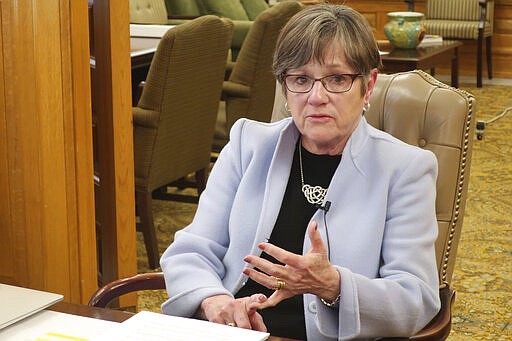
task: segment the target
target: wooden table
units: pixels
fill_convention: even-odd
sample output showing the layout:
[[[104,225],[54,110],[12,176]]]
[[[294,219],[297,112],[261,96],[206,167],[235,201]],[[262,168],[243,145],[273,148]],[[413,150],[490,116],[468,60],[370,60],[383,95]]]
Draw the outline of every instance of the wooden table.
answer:
[[[378,40],[379,48],[383,53],[381,56],[382,62],[384,67],[382,71],[386,73],[391,73],[407,71],[418,69],[425,70],[430,68],[432,75],[437,65],[451,63],[451,85],[458,88],[458,49],[462,44],[462,42],[453,40],[444,40],[441,45],[436,45],[425,47],[421,47],[414,49],[402,49],[394,48],[388,41]]]
[[[62,301],[46,309],[50,310],[80,316],[93,318],[115,322],[122,322],[133,316],[134,314],[129,312],[110,309],[94,307],[90,307],[86,305],[75,304]],[[292,339],[271,336],[267,339],[270,341],[297,341]]]

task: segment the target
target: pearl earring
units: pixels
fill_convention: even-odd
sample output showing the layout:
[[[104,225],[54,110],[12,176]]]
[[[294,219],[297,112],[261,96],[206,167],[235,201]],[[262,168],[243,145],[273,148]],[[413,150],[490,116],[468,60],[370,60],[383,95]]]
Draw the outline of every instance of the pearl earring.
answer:
[[[363,107],[363,114],[367,112],[370,108],[370,103],[366,103]]]

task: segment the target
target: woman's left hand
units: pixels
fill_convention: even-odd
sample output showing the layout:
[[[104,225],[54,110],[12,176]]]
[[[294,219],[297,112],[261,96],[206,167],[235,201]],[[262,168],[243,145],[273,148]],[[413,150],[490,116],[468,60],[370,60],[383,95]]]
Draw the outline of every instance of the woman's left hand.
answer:
[[[244,268],[243,273],[262,285],[276,291],[257,309],[262,309],[277,305],[280,301],[298,294],[310,293],[318,296],[328,301],[334,301],[340,293],[340,276],[338,271],[329,263],[326,247],[318,230],[317,221],[312,221],[307,230],[311,243],[311,249],[304,255],[297,255],[269,243],[260,243],[259,248],[283,264],[276,264],[257,256],[245,256],[244,261],[261,271],[251,268]]]

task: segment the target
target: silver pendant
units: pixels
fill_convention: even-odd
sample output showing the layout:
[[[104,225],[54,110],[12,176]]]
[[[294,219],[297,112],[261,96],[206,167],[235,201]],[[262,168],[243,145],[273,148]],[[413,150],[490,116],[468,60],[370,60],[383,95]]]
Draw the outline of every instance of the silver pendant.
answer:
[[[324,199],[327,191],[328,190],[320,186],[311,186],[305,183],[302,187],[302,191],[305,197],[309,203],[314,204],[323,204]]]

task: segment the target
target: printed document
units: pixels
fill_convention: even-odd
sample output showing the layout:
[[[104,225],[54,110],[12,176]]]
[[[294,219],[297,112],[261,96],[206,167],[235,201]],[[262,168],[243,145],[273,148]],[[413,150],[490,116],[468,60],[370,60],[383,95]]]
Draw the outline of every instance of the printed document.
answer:
[[[108,333],[102,335],[93,341],[130,341],[134,340],[141,341],[167,340],[180,341],[238,341],[242,340],[247,341],[259,341],[266,340],[270,334],[261,332],[223,325],[201,320],[171,316],[152,312],[142,311],[111,329]]]

